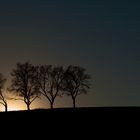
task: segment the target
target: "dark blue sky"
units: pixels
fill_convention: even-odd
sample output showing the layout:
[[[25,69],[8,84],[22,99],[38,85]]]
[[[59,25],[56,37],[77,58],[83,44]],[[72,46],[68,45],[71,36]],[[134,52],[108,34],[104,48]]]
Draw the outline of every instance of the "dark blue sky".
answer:
[[[140,2],[134,0],[132,1],[115,0],[111,1],[92,0],[49,0],[45,1],[41,0],[27,1],[23,1],[5,0],[4,2],[0,2],[0,56],[1,72],[8,76],[17,61],[23,62],[28,60],[33,63],[39,64],[70,65],[68,64],[80,65],[86,68],[88,73],[92,75],[92,88],[89,95],[83,96],[77,100],[80,102],[77,104],[80,106],[110,106],[119,105],[117,106],[126,105],[140,105],[140,63],[139,65],[140,57],[140,14]],[[70,106],[71,101],[60,99],[59,98],[55,106],[59,106],[63,105]]]

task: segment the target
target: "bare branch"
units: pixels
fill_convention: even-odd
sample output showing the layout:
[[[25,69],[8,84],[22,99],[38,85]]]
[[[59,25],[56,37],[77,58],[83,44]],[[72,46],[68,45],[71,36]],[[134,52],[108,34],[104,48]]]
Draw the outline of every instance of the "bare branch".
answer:
[[[15,100],[20,100],[24,101],[27,106],[27,109],[30,110],[30,105],[36,98],[34,100],[34,98],[38,93],[39,89],[38,86],[35,81],[36,69],[33,65],[28,62],[26,62],[22,64],[21,63],[17,63],[16,67],[17,68],[13,70],[11,74],[12,78],[11,91],[15,91],[15,92],[20,94],[18,96],[21,98],[19,99],[16,98]]]
[[[85,69],[81,67],[75,66],[70,65],[65,72],[64,76],[65,78],[63,85],[63,90],[67,92],[65,92],[68,96],[70,95],[73,101],[73,106],[75,109],[75,101],[77,96],[84,93],[87,93],[87,89],[89,89],[90,88],[89,83],[90,77],[89,75],[85,73]]]
[[[5,106],[6,105],[2,102],[0,102],[0,104],[1,104]]]
[[[63,68],[61,67],[54,67],[54,68],[50,65],[43,65],[39,67],[38,68],[38,74],[37,81],[40,88],[41,94],[43,95],[49,100],[51,108],[53,108],[53,104],[55,99],[58,95],[60,90],[60,87],[59,89],[62,80],[63,74]]]

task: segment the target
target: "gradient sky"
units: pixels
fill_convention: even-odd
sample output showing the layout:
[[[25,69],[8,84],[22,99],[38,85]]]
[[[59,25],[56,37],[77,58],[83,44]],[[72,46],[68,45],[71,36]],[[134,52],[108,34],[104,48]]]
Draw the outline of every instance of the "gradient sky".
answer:
[[[79,97],[77,102],[79,106],[128,106],[133,105],[140,106],[140,63],[139,65],[140,57],[140,2],[133,0],[134,1],[114,0],[58,0],[27,0],[18,1],[12,0],[6,0],[0,3],[0,65],[1,63],[0,72],[9,77],[11,71],[15,66],[16,62],[22,62],[29,61],[34,64],[40,64],[67,65],[71,64],[75,65],[79,65],[86,68],[88,73],[92,75],[92,86],[89,95]],[[67,98],[61,99],[57,98],[55,106],[57,107],[64,106],[71,106],[71,100]],[[46,105],[44,101],[38,101],[36,104],[41,107]]]

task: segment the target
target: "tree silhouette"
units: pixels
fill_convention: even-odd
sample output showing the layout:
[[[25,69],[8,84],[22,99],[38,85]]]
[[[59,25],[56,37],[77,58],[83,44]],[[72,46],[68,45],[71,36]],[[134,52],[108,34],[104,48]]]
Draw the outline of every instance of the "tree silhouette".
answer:
[[[52,65],[43,65],[39,67],[38,66],[38,71],[37,82],[39,86],[40,90],[40,93],[46,97],[50,103],[50,108],[53,109],[54,102],[56,98],[59,94],[59,93],[61,90],[61,86],[63,78],[63,72],[64,74],[63,67],[59,66],[61,67],[52,67]]]
[[[23,100],[27,106],[27,109],[30,110],[30,106],[33,101],[38,97],[39,93],[39,88],[35,81],[35,76],[36,70],[34,66],[28,62],[26,62],[22,64],[21,63],[17,63],[16,68],[15,70],[14,68],[11,74],[12,78],[12,83],[10,88],[10,92],[11,91],[15,92],[18,97],[21,97],[15,100]]]
[[[5,108],[6,113],[7,111],[8,106],[7,103],[6,98],[4,94],[4,85],[6,80],[0,72],[0,104],[2,104]]]
[[[78,95],[87,93],[87,91],[90,87],[89,86],[90,75],[86,74],[85,71],[87,71],[83,68],[78,66],[74,66],[70,65],[65,72],[65,77],[64,75],[65,79],[63,83],[63,89],[68,96],[72,96],[71,97],[73,101],[73,108],[77,107],[76,106],[76,98]]]

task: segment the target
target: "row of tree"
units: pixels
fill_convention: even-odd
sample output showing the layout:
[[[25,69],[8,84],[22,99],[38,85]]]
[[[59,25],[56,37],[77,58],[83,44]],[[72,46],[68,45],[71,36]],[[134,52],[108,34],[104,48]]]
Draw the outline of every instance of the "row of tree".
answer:
[[[10,87],[7,88],[9,92],[8,93],[16,95],[14,98],[16,100],[23,100],[26,105],[27,105],[27,109],[30,110],[30,106],[34,100],[35,101],[37,98],[45,96],[47,100],[48,100],[50,104],[50,108],[52,109],[56,98],[57,96],[61,96],[65,95],[70,96],[73,102],[73,106],[75,109],[76,105],[76,97],[81,94],[86,93],[90,87],[89,88],[90,83],[89,82],[91,78],[90,75],[86,74],[86,70],[84,68],[77,66],[73,66],[71,65],[66,68],[62,67],[63,66],[54,67],[51,65],[45,65],[37,66],[33,65],[28,62],[24,62],[26,63],[18,63],[16,64],[16,68],[12,70],[11,77],[11,83]],[[0,74],[0,104],[4,105],[5,107],[5,111],[7,111],[7,98],[5,95],[4,88],[5,83],[6,79],[4,78],[2,74]],[[14,99],[12,98],[8,98],[9,99]]]

